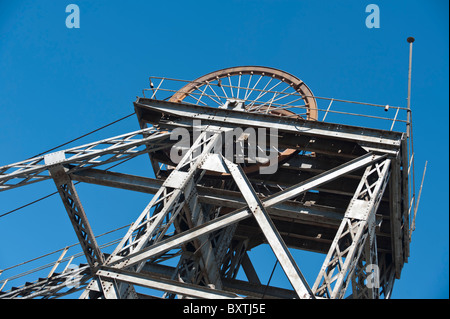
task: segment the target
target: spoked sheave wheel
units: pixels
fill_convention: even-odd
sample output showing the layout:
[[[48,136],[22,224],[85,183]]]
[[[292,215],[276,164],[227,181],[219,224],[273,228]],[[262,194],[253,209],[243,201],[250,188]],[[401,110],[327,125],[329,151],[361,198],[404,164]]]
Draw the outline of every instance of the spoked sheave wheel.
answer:
[[[228,68],[209,73],[188,83],[174,94],[169,101],[174,102],[182,102],[211,107],[225,107],[240,111],[261,113],[279,116],[302,118],[308,120],[318,120],[317,105],[312,92],[302,80],[286,72],[273,68],[257,66],[242,66]],[[278,162],[284,161],[298,151],[294,149],[279,150]],[[244,165],[243,169],[247,173],[256,172],[263,163],[249,165]]]
[[[278,115],[289,116],[296,114],[308,120],[317,120],[317,107],[316,102],[311,91],[302,80],[286,72],[272,68],[256,66],[244,66],[228,68],[213,72],[200,77],[184,86],[169,99],[173,102],[180,102],[182,101],[207,106],[221,106],[232,100],[242,103],[245,110],[249,112],[269,113]]]

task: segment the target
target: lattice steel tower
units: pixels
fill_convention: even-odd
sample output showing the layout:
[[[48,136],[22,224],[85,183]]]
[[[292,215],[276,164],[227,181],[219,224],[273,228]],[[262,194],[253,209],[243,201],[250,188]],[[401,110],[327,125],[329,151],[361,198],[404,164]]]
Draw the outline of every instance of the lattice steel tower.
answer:
[[[0,167],[0,191],[49,179],[53,179],[87,262],[58,272],[68,260],[65,249],[48,276],[0,292],[0,298],[53,298],[68,295],[75,298],[239,298],[243,297],[262,298],[389,298],[395,281],[408,258],[414,206],[411,170],[411,126],[408,108],[315,97],[303,81],[289,73],[268,67],[245,66],[229,68],[210,73],[191,82],[151,76],[150,87],[133,103],[140,127],[137,131],[92,143],[36,157],[22,162]],[[147,206],[131,220],[131,226],[112,252],[106,253],[97,242],[73,182],[89,183],[154,194]],[[292,290],[263,284],[248,252],[263,243],[269,245],[290,282]],[[132,175],[106,169],[105,164],[116,163],[139,156],[148,156],[155,178]],[[291,252],[295,249],[322,253],[325,258],[314,282],[307,282],[298,266],[309,261],[296,262]],[[149,288],[147,295],[136,291],[137,286]],[[247,280],[236,278],[241,268]]]

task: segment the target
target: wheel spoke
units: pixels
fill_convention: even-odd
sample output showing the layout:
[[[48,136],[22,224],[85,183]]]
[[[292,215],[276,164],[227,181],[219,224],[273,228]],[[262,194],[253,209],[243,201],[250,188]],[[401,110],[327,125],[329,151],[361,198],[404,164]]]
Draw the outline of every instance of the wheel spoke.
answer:
[[[237,95],[237,99],[239,99],[239,94],[240,86],[241,78],[242,74],[240,72],[238,80]]]
[[[204,92],[205,92],[207,87],[205,86],[202,92],[201,93],[201,94],[198,101],[197,100],[196,104],[197,106],[199,102],[204,94]]]
[[[195,97],[193,93],[189,93],[188,96],[196,100],[198,102],[196,103],[198,106],[198,103],[202,103],[204,106],[208,106],[205,102],[201,101],[201,98],[199,98]]]
[[[229,84],[231,93],[231,97],[234,97],[233,89],[232,88],[231,77],[232,76],[228,75]]]
[[[246,89],[244,96],[244,100],[248,99],[247,98],[247,93],[250,86],[251,81],[253,74],[252,72],[249,77],[249,79]]]
[[[252,103],[248,105],[251,106],[253,106],[256,101],[261,97],[267,93],[266,91],[265,93],[265,91],[267,87],[271,82],[273,80],[273,76],[268,82],[260,92],[256,99],[251,102]]]
[[[263,76],[262,74],[255,84],[251,90],[248,96],[244,98],[246,99],[244,100],[247,100],[253,92],[255,88],[263,77]]]
[[[217,94],[216,92],[209,83],[208,81],[207,83],[207,87],[209,87],[217,98],[220,100],[218,101],[217,101],[214,99],[209,95],[208,96],[210,99],[214,101],[220,106],[222,105],[221,100],[221,99]]]
[[[252,105],[259,99],[261,98],[268,93],[266,90],[267,85],[271,82],[273,78],[271,78],[269,82],[268,82],[264,88],[260,93],[258,97],[251,103],[253,103]],[[272,91],[272,90],[283,82],[279,81],[278,83],[271,87],[268,91]],[[265,103],[257,107],[256,111],[260,109],[261,106],[265,104]]]

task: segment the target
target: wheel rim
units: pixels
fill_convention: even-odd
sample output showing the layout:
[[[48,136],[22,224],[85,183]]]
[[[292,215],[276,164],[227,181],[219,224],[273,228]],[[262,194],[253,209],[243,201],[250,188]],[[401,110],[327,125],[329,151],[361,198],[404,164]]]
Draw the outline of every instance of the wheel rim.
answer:
[[[274,113],[284,116],[290,116],[297,112],[294,110],[302,110],[306,114],[296,113],[300,116],[309,120],[317,120],[317,105],[312,92],[306,84],[298,78],[284,71],[268,67],[254,66],[243,66],[241,67],[232,67],[212,72],[202,76],[188,83],[171,97],[170,101],[175,102],[179,102],[187,100],[195,104],[211,106],[219,106],[225,104],[227,99],[234,99],[244,101],[246,109],[244,110],[251,112],[257,112]],[[279,107],[282,104],[284,108]]]

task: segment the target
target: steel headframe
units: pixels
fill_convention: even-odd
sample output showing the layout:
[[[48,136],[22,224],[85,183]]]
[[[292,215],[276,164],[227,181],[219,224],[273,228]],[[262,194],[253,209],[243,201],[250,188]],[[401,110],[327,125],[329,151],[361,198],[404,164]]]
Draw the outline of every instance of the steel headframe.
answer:
[[[223,108],[211,110],[180,102],[167,102],[139,97],[135,104],[140,120],[147,117],[142,113],[157,114],[157,125],[134,132],[1,167],[0,183],[1,191],[48,179],[53,179],[88,263],[1,294],[0,298],[53,298],[82,290],[81,298],[140,298],[133,286],[140,286],[164,292],[164,298],[240,298],[244,294],[252,297],[295,298],[343,298],[351,282],[354,298],[379,298],[381,294],[389,298],[399,270],[394,256],[390,261],[380,255],[377,245],[376,229],[380,227],[378,212],[387,185],[390,184],[391,207],[394,212],[406,210],[400,202],[404,189],[397,190],[397,185],[406,186],[401,182],[400,169],[403,164],[400,150],[404,142],[404,134],[379,131],[294,118],[288,119],[271,114],[253,114]],[[223,134],[236,127],[276,127],[283,134],[293,134],[294,138],[287,146],[300,148],[299,138],[306,136],[309,144],[321,138],[356,143],[363,148],[361,153],[283,189],[264,196],[255,190],[254,184],[243,168],[215,151],[223,147]],[[146,192],[155,194],[110,255],[103,253],[97,242],[74,185],[75,180]],[[313,287],[309,286],[273,219],[279,216],[289,216],[294,220],[337,226],[337,231],[328,247],[325,259]],[[206,127],[167,177],[152,179],[104,171],[95,167],[145,154],[153,155],[174,145],[169,134],[174,127],[187,127],[193,118],[204,120]],[[268,243],[294,290],[281,289],[262,285],[247,253],[255,244],[247,237],[235,236],[239,224],[245,220],[252,220],[263,237],[260,242]],[[343,215],[296,203],[295,199],[311,190],[322,187],[354,173],[359,182]],[[211,172],[230,176],[226,183],[235,185],[239,192],[202,185],[202,180]],[[177,267],[161,266],[160,261],[178,257]],[[245,272],[249,282],[236,281],[236,274],[241,266]],[[402,225],[395,220],[391,220],[392,233],[397,234]],[[67,290],[67,280],[77,278],[77,286]],[[402,253],[403,245],[395,241],[393,245],[397,255]],[[320,161],[312,157],[303,160]]]

